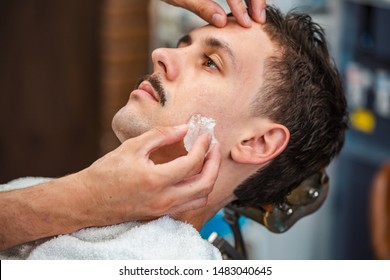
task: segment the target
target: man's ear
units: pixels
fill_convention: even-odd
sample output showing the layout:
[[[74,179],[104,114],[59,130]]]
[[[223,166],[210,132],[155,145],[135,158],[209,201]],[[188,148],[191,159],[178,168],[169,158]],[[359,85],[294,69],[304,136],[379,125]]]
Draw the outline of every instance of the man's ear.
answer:
[[[269,122],[264,125],[264,123],[258,128],[248,132],[243,137],[231,151],[231,156],[233,160],[239,163],[250,164],[264,164],[276,157],[285,149],[289,141],[290,135],[289,130],[285,126],[275,123]]]

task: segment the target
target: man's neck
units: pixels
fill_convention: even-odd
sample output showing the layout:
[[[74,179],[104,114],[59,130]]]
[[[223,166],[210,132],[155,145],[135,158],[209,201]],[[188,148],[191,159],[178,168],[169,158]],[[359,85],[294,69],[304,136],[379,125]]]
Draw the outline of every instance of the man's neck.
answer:
[[[209,196],[207,205],[201,208],[173,215],[173,218],[192,224],[199,232],[205,223],[213,217],[217,212],[235,199],[234,190],[243,180],[256,171],[254,166],[247,165],[245,166],[241,165],[239,166],[230,159],[226,159],[222,161],[218,177],[212,192]]]

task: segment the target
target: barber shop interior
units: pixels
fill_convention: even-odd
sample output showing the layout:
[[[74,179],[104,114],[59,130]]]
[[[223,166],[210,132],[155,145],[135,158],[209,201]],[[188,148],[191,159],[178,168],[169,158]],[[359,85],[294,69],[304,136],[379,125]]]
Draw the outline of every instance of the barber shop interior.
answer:
[[[112,127],[113,116],[129,101],[129,95],[142,77],[153,72],[152,52],[158,48],[176,48],[178,40],[193,30],[209,23],[192,12],[158,0],[27,0],[21,1],[3,0],[0,11],[0,108],[0,185],[18,178],[29,177],[57,178],[85,169],[97,160],[122,145]],[[323,28],[331,57],[339,72],[347,105],[348,125],[342,150],[330,163],[302,181],[287,194],[283,202],[256,207],[247,207],[232,203],[227,204],[202,226],[199,232],[201,238],[215,246],[221,253],[223,259],[250,260],[369,260],[390,259],[390,36],[388,30],[390,23],[390,0],[267,0],[265,4],[277,6],[284,14],[293,9],[307,14]],[[218,0],[219,5],[229,14],[229,7],[226,1]],[[246,103],[237,96],[236,103]],[[218,132],[218,120],[214,126]],[[166,107],[170,106],[168,97]]]

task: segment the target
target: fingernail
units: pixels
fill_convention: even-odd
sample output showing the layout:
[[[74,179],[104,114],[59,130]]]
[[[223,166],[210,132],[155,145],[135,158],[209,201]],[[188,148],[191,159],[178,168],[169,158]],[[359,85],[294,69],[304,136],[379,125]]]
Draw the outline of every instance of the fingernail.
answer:
[[[260,14],[260,19],[262,22],[263,23],[267,22],[266,21],[266,11],[267,10],[263,9]]]
[[[247,12],[246,14],[245,12],[244,16],[244,20],[246,24],[251,25],[251,20]]]
[[[213,14],[213,15],[211,20],[214,25],[218,27],[223,27],[224,23],[224,17],[221,15],[217,13]]]

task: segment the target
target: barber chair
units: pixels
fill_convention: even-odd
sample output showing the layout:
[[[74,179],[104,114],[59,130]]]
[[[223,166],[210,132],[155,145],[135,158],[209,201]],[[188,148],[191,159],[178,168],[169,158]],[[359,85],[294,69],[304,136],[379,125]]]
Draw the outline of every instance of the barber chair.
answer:
[[[224,259],[235,259],[239,260],[248,259],[247,254],[239,223],[239,220],[241,216],[251,219],[261,224],[270,231],[276,233],[283,233],[292,227],[299,219],[312,213],[319,209],[327,197],[329,186],[329,179],[325,170],[321,170],[305,180],[288,195],[285,203],[276,205],[268,205],[258,209],[247,207],[237,207],[233,205],[228,205],[223,209],[224,219],[228,224],[233,232],[234,242],[234,246],[230,245],[227,241],[214,232],[210,236],[208,240],[220,250]]]

